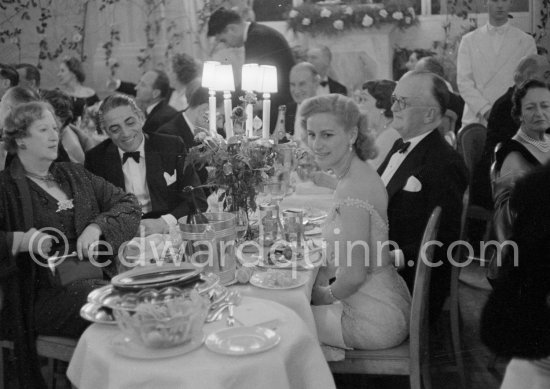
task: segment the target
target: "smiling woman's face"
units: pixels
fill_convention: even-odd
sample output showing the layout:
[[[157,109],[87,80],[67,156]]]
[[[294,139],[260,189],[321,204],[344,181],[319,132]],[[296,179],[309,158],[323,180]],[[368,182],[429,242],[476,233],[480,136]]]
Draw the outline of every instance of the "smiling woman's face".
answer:
[[[132,152],[137,150],[143,140],[142,121],[130,106],[120,106],[110,110],[104,114],[104,125],[107,134],[116,146],[125,152]]]
[[[34,121],[27,130],[27,136],[16,142],[20,145],[24,143],[25,147],[24,149],[19,149],[18,153],[25,153],[31,155],[36,158],[54,161],[57,157],[58,153],[59,135],[57,123],[52,113],[48,110],[44,110],[41,118]]]

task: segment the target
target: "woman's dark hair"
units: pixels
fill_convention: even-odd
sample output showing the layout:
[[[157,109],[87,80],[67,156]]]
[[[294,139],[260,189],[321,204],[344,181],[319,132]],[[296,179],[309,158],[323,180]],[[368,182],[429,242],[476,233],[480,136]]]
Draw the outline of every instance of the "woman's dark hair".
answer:
[[[515,90],[512,96],[512,107],[511,114],[512,118],[516,121],[516,124],[521,125],[521,121],[522,109],[521,107],[523,98],[524,98],[529,90],[539,88],[550,90],[550,86],[543,82],[536,80],[528,80]]]
[[[83,83],[84,82],[86,77],[83,68],[81,61],[75,57],[71,57],[63,60],[63,63],[67,66],[68,70],[74,74],[76,78],[79,83]]]
[[[186,85],[191,81],[199,76],[199,64],[194,58],[189,55],[185,53],[177,53],[172,58],[172,70],[175,75],[177,79],[181,84]]]
[[[138,118],[140,120],[143,122],[145,120],[145,116],[143,112],[137,105],[134,99],[129,96],[125,94],[117,94],[112,95],[105,98],[99,107],[97,117],[101,131],[106,132],[104,117],[106,113],[110,111],[119,107],[129,106]]]
[[[550,295],[550,184],[550,164],[546,164],[518,181],[511,195],[510,206],[516,215],[513,227],[513,240],[517,246],[517,264],[511,270],[505,287],[497,288],[491,295],[483,311],[481,319],[481,338],[492,351],[501,356],[537,359],[550,356],[550,309],[547,300]]]
[[[51,104],[55,111],[55,115],[58,117],[61,122],[61,127],[64,127],[71,123],[73,119],[73,103],[71,97],[66,94],[58,89],[53,90],[43,90],[41,93],[42,99],[46,101]]]
[[[397,83],[395,81],[387,80],[372,80],[364,83],[362,88],[367,90],[369,94],[375,98],[376,102],[375,106],[380,109],[384,109],[384,116],[388,118],[393,118],[393,113],[391,110],[392,103],[391,102],[391,96],[395,88]]]
[[[3,134],[3,139],[5,142],[5,147],[8,152],[12,154],[16,153],[18,146],[16,140],[27,137],[29,128],[35,121],[44,118],[44,111],[50,111],[55,118],[55,113],[53,108],[49,103],[41,101],[32,101],[32,102],[21,104],[12,109],[5,120],[5,126]]]

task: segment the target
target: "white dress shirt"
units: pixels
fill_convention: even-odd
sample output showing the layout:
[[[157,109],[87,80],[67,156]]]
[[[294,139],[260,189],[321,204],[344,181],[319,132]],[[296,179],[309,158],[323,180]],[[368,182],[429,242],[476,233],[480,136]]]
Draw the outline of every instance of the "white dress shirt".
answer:
[[[188,103],[185,95],[186,89],[184,87],[183,89],[178,91],[174,89],[171,94],[168,104],[172,107],[177,111],[182,111],[184,110],[188,107]]]
[[[125,192],[133,193],[137,198],[144,214],[152,211],[152,207],[150,195],[146,179],[146,170],[144,146],[145,139],[144,138],[136,151],[139,151],[140,155],[139,164],[132,158],[128,158],[122,166],[122,170],[124,175]],[[125,151],[118,149],[121,160]]]
[[[503,44],[505,38],[505,34],[507,31],[509,26],[509,22],[497,27],[492,25],[488,22],[487,27],[488,34],[492,37],[492,44],[495,54],[496,55],[500,50]]]
[[[387,166],[382,175],[381,178],[386,187],[392,178],[392,177],[411,151],[426,137],[433,131],[429,131],[429,132],[422,134],[408,140],[411,143],[405,152],[397,152],[393,154],[389,161]]]

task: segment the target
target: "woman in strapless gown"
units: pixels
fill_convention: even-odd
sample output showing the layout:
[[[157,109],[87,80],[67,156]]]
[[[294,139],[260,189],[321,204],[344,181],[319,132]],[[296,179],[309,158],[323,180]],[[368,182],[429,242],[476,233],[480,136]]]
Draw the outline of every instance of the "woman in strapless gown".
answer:
[[[324,344],[344,348],[369,349],[380,349],[394,347],[404,341],[408,337],[411,297],[405,282],[398,274],[389,253],[387,213],[387,194],[383,183],[377,173],[366,161],[376,155],[373,135],[368,129],[366,116],[360,112],[356,103],[344,96],[333,94],[305,100],[301,108],[302,123],[308,134],[308,145],[312,150],[320,167],[324,170],[332,170],[338,181],[334,196],[334,204],[323,227],[323,236],[327,243],[327,265],[319,271],[312,293],[313,309],[320,341]],[[329,280],[334,277],[335,281],[329,284]]]

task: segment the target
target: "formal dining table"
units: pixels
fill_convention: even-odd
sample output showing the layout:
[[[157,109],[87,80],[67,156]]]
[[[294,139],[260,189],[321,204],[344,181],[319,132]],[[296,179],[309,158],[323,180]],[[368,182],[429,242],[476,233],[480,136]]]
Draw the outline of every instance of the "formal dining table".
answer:
[[[238,389],[247,388],[278,389],[291,388],[312,389],[335,388],[334,381],[316,337],[300,317],[291,309],[272,301],[244,296],[240,305],[235,310],[236,326],[259,324],[272,329],[281,337],[280,342],[272,348],[259,353],[237,356],[220,354],[212,351],[203,344],[199,347],[182,355],[163,357],[163,352],[144,350],[137,355],[132,355],[140,351],[130,347],[131,357],[124,356],[128,350],[120,349],[120,340],[123,334],[115,325],[92,324],[81,336],[66,373],[73,385],[80,389],[170,388],[209,388]],[[206,336],[227,326],[225,318],[220,321],[206,324],[203,330]]]

